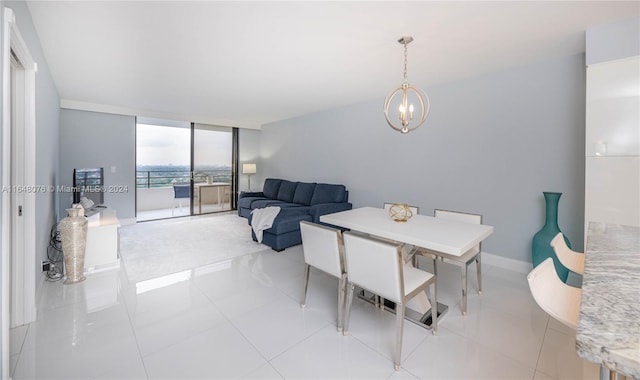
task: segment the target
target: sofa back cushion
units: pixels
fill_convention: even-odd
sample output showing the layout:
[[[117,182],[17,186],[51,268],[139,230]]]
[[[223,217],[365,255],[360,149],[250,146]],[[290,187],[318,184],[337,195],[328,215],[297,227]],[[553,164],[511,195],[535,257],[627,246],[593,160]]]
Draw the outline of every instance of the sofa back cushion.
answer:
[[[301,204],[306,206],[310,206],[316,184],[317,183],[309,183],[299,182],[294,195],[293,199],[293,203]]]
[[[295,191],[297,186],[297,182],[293,182],[285,180],[282,180],[280,186],[279,191],[278,189],[277,199],[286,202],[293,202]]]
[[[282,180],[278,179],[268,178],[265,181],[263,188],[263,193],[265,197],[272,199],[277,199],[279,188],[282,181]]]
[[[340,203],[345,201],[346,189],[344,185],[326,184],[320,183],[316,185],[311,201],[311,205],[319,204],[324,203]]]

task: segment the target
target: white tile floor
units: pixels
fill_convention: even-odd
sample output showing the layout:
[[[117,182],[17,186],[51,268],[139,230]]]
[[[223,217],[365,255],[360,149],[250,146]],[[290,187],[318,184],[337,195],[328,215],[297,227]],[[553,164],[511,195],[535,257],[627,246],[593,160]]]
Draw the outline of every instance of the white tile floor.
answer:
[[[190,210],[189,203],[187,200],[182,207],[141,211],[137,211],[136,216],[137,222],[178,217],[189,216]],[[230,211],[231,209],[229,202],[220,205],[216,204],[202,204],[202,214],[213,213],[224,211]],[[197,203],[195,209],[196,215],[199,211]]]
[[[336,378],[397,379],[594,379],[598,378],[598,366],[576,357],[573,332],[552,320],[538,308],[529,293],[525,275],[484,265],[484,294],[475,293],[475,275],[471,274],[468,316],[461,316],[459,302],[459,268],[444,265],[440,268],[438,299],[451,307],[441,322],[437,336],[411,323],[405,323],[402,368],[398,373],[393,370],[394,317],[360,300],[354,300],[349,336],[343,336],[335,330],[337,280],[316,271],[312,273],[306,309],[299,308],[303,276],[302,250],[298,245],[279,254],[269,250],[186,272],[181,281],[151,290],[143,284],[129,284],[123,269],[94,274],[79,284],[46,283],[41,290],[37,322],[11,330],[11,370],[14,379],[191,379],[228,378],[259,379]]]

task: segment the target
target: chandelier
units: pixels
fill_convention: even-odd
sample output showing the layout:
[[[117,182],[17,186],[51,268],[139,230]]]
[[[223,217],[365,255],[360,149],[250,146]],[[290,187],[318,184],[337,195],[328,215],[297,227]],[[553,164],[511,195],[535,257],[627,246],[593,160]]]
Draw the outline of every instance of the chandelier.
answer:
[[[430,111],[430,104],[428,96],[420,89],[409,83],[407,77],[407,45],[414,40],[412,36],[404,36],[397,41],[404,46],[404,80],[400,87],[393,90],[387,95],[384,105],[384,112],[387,122],[391,128],[404,134],[414,130],[424,123]],[[416,113],[415,102],[418,106],[419,110],[419,114]],[[395,107],[391,107],[392,102]],[[390,116],[390,107],[392,111]]]

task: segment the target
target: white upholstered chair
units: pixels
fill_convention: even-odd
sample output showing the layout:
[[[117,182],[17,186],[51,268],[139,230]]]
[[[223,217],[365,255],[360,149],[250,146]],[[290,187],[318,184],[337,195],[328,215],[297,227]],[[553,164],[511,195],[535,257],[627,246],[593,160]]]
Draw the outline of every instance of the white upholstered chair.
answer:
[[[311,266],[327,273],[339,279],[338,296],[337,330],[342,332],[343,322],[343,314],[345,299],[345,294],[347,275],[345,270],[343,250],[342,235],[340,230],[320,225],[305,221],[301,221],[300,224],[304,259],[306,264],[305,268],[304,291],[301,303],[301,307],[305,308]]]
[[[527,278],[531,292],[537,304],[549,315],[563,324],[575,330],[577,327],[581,295],[581,289],[573,287],[564,283],[557,275],[552,258],[547,258],[528,274]]]
[[[560,262],[568,269],[574,272],[582,275],[584,273],[585,255],[581,253],[571,250],[567,245],[563,235],[560,231],[554,238],[550,243],[554,250]]]
[[[408,244],[394,241],[382,238],[379,239],[383,240],[387,240],[396,244],[403,244],[403,254],[406,255],[405,257],[414,255],[413,246]],[[384,308],[384,299],[382,299],[376,295],[375,304],[381,308]],[[408,205],[408,207],[411,212],[413,216],[419,213],[419,206],[412,206]],[[385,202],[383,205],[383,209],[388,212],[395,203],[389,203]],[[413,264],[415,267],[417,263],[414,257]]]
[[[437,305],[436,282],[435,275],[410,266],[404,266],[400,245],[356,234],[346,232],[343,234],[346,265],[348,274],[347,297],[343,334],[348,335],[350,311],[355,286],[359,287],[385,298],[396,304],[396,343],[394,361],[394,366],[397,371],[400,367],[405,307],[407,302],[430,286],[432,290],[431,305]],[[437,334],[437,313],[432,313],[432,333]]]
[[[433,258],[434,272],[437,276],[437,268],[438,262],[437,258],[444,262],[455,264],[461,267],[462,293],[462,302],[461,306],[462,314],[466,316],[467,310],[467,287],[468,278],[467,274],[469,266],[474,262],[476,263],[478,291],[482,295],[481,251],[481,242],[460,256],[457,256],[435,251],[419,248],[415,252],[422,255],[431,255]],[[433,214],[437,218],[460,222],[478,224],[482,224],[482,215],[459,212],[435,209]]]

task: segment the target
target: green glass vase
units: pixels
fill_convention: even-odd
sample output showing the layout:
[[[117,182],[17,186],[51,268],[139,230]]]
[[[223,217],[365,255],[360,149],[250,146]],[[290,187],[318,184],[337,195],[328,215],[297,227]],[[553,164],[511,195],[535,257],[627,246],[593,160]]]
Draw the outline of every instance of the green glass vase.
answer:
[[[552,257],[554,262],[556,271],[559,277],[563,282],[567,281],[569,270],[560,263],[553,249],[550,244],[551,240],[561,231],[558,225],[558,204],[562,193],[552,192],[543,192],[546,206],[546,214],[545,223],[541,230],[534,235],[532,241],[532,261],[534,268],[544,261],[547,257]],[[565,235],[565,240],[568,246],[572,247]]]

